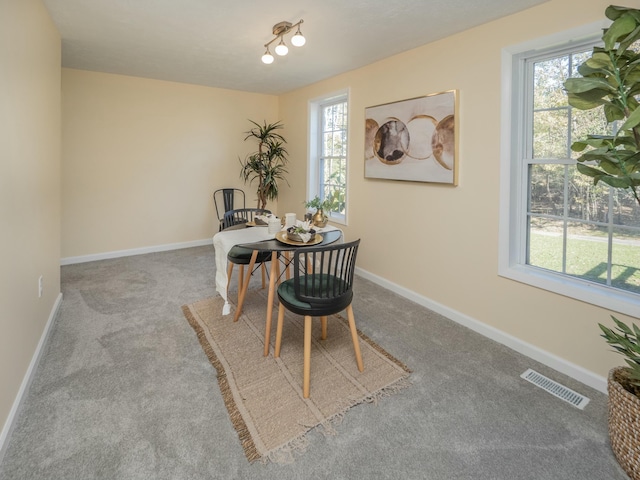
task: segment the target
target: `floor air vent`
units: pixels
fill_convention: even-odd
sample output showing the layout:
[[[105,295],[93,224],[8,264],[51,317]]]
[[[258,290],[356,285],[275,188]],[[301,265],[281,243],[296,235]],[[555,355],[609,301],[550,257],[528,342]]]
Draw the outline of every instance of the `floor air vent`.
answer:
[[[543,389],[555,396],[567,402],[580,409],[583,409],[589,402],[588,398],[554,381],[531,369],[527,369],[520,377]]]

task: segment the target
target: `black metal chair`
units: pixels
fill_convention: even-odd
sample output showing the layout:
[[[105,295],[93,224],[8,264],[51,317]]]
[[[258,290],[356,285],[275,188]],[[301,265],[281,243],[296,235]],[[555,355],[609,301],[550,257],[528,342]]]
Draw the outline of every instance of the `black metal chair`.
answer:
[[[245,198],[245,194],[243,190],[234,188],[225,188],[214,191],[213,195],[213,199],[219,224],[219,230],[223,230],[222,222],[224,214],[231,210],[246,207]]]
[[[227,274],[228,278],[228,286],[231,282],[234,265],[239,265],[238,288],[238,296],[244,281],[244,266],[249,264],[253,251],[249,249],[238,246],[233,246],[227,254],[228,266]],[[243,208],[228,211],[224,215],[221,224],[223,230],[228,228],[246,223],[250,221],[254,221],[256,215],[260,215],[271,214],[270,210],[250,208]],[[262,288],[266,287],[266,269],[264,263],[271,260],[271,252],[258,253],[255,264],[260,265],[262,277]],[[254,272],[247,272],[250,275]]]
[[[364,370],[352,306],[353,290],[353,280],[357,253],[360,240],[351,242],[337,245],[333,244],[321,247],[297,248],[294,254],[294,278],[281,282],[277,291],[280,302],[276,334],[275,357],[280,357],[282,333],[285,309],[304,316],[304,347],[303,392],[304,399],[310,397],[310,369],[312,317],[321,317],[322,337],[323,341],[327,336],[327,317],[346,309],[358,369],[361,373]]]
[[[221,230],[223,230],[238,225],[244,224],[255,221],[256,216],[271,214],[271,211],[266,209],[248,208],[240,208],[227,211],[224,214],[221,221]]]

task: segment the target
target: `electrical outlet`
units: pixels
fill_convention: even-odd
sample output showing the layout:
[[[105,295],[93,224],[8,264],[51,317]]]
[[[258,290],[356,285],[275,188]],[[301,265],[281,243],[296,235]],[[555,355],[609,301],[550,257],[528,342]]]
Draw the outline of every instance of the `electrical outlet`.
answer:
[[[43,276],[41,275],[38,280],[38,294],[39,298],[41,298],[43,294]]]

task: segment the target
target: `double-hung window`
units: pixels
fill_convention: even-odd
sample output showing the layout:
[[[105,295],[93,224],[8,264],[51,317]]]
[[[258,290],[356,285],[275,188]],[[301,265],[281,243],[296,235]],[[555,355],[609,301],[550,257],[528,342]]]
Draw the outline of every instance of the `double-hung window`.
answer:
[[[308,194],[309,200],[317,195],[322,200],[328,200],[332,203],[331,220],[340,223],[346,223],[347,206],[347,162],[348,140],[348,97],[346,91],[338,93],[310,102],[310,138]]]
[[[503,100],[500,259],[500,274],[530,284],[621,312],[636,316],[640,313],[640,209],[631,192],[612,188],[603,183],[594,186],[593,179],[580,174],[576,168],[577,153],[571,151],[571,144],[589,134],[612,134],[616,125],[607,125],[602,108],[584,111],[569,106],[563,84],[568,77],[578,76],[577,67],[590,56],[593,46],[598,43],[600,33],[596,28],[594,36],[582,41],[568,41],[549,48],[538,48],[503,54],[504,92]]]

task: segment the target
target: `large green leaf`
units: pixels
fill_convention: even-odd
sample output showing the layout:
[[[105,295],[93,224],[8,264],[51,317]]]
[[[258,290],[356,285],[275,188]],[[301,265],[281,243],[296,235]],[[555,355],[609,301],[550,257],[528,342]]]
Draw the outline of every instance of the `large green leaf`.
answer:
[[[610,175],[615,175],[615,176],[624,174],[623,173],[623,172],[619,165],[610,162],[605,160],[599,163],[599,167],[605,172]]]
[[[575,165],[577,166],[576,167],[579,172],[583,174],[591,177],[602,176],[603,174],[601,171],[593,167],[579,163]]]
[[[586,64],[586,62],[579,65],[577,69],[578,73],[583,77],[599,77],[603,78],[606,76],[611,74],[612,72],[606,69],[602,68],[593,68]]]
[[[628,188],[632,186],[632,182],[630,178],[626,177],[616,177],[606,175],[608,176],[602,176],[599,180],[615,188],[624,189]],[[593,182],[597,184],[597,181]]]
[[[639,95],[640,95],[640,83],[635,83],[637,84],[633,86],[627,91],[627,95],[633,97]]]
[[[636,22],[640,23],[640,11],[633,8],[624,7],[620,7],[616,5],[609,5],[604,12],[605,16],[610,20],[615,20],[620,17],[626,13],[630,15],[635,18]]]
[[[589,110],[599,106],[608,104],[610,103],[606,96],[611,92],[600,90],[593,90],[579,94],[573,93],[568,93],[568,103],[573,107],[583,110]]]
[[[620,55],[633,43],[640,38],[640,26],[636,26],[636,28],[623,39],[620,42],[617,50],[617,54]]]
[[[633,111],[637,109],[640,105],[640,104],[636,98],[634,97],[627,97],[627,108],[631,111]]]
[[[613,156],[605,154],[595,154],[591,151],[587,152],[577,158],[577,161],[583,163],[593,163],[598,166],[603,162],[609,162],[613,164],[618,163]]]
[[[625,13],[629,11],[629,8],[625,7],[610,5],[605,10],[605,16],[612,21],[615,20]]]
[[[625,122],[619,127],[620,132],[621,131],[634,128],[640,124],[640,108],[636,108],[629,116]]]
[[[578,94],[593,90],[603,90],[608,93],[614,91],[605,78],[589,78],[579,77],[577,78],[570,78],[565,81],[564,84],[565,89],[570,93]]]
[[[604,109],[605,117],[608,123],[612,123],[613,121],[620,120],[624,120],[625,116],[624,110],[617,105],[613,103],[603,104]]]
[[[576,141],[571,144],[571,150],[575,152],[580,152],[584,150],[588,145],[586,141]]]
[[[583,155],[583,157],[592,158],[590,159],[604,158],[615,155],[615,151],[608,145],[604,145],[604,146],[592,149]]]
[[[637,148],[629,149],[618,149],[617,152],[621,161],[628,165],[629,165],[631,169],[634,165],[640,161],[640,152],[638,152]]]
[[[607,53],[603,52],[598,52],[593,54],[592,54],[591,58],[587,59],[581,66],[585,65],[592,69],[602,69],[608,71],[612,71],[613,67],[613,64],[610,57]],[[584,75],[579,66],[578,71],[583,75]]]
[[[582,151],[588,146],[599,148],[605,146],[611,148],[615,145],[617,140],[615,136],[609,135],[587,135],[589,136],[585,139],[574,142],[571,147],[572,150],[578,152]]]
[[[611,26],[606,30],[602,37],[605,44],[605,49],[610,50],[614,48],[616,42],[622,37],[626,36],[634,30],[636,26],[636,22],[633,16],[625,12],[613,22]]]

